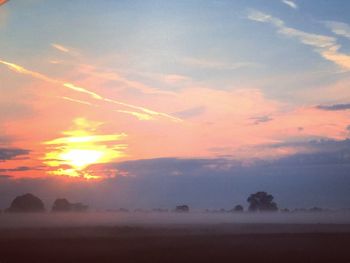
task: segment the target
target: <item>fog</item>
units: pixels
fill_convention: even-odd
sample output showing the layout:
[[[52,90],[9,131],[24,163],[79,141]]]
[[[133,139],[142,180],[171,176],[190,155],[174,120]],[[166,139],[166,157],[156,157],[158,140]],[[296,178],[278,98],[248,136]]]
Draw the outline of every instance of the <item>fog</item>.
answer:
[[[153,212],[97,212],[75,213],[47,213],[19,214],[6,213],[0,214],[0,228],[45,228],[68,227],[110,227],[114,226],[157,227],[201,226],[206,225],[230,225],[249,224],[253,225],[258,224],[296,224],[324,224],[331,225],[350,224],[350,212],[347,211],[339,212],[303,212],[283,213],[279,212],[273,213],[205,213],[197,212],[183,213],[165,212],[161,213]]]

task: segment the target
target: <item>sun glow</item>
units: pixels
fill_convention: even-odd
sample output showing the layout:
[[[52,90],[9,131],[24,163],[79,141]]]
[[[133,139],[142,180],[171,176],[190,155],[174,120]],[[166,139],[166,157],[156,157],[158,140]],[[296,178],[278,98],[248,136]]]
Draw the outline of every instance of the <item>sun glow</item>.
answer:
[[[63,161],[67,161],[68,164],[76,168],[83,168],[91,164],[96,163],[103,157],[104,153],[103,151],[90,150],[72,149],[67,152],[60,155],[60,157]]]
[[[63,132],[66,137],[57,138],[46,142],[45,143],[49,149],[44,158],[44,163],[50,167],[56,168],[48,173],[54,175],[62,175],[72,177],[81,177],[87,179],[99,179],[101,176],[88,169],[90,165],[108,163],[125,156],[124,152],[127,146],[124,144],[115,144],[126,136],[126,134],[98,135],[94,134],[97,128],[102,123],[90,122],[84,119],[80,118],[74,121],[76,129]]]

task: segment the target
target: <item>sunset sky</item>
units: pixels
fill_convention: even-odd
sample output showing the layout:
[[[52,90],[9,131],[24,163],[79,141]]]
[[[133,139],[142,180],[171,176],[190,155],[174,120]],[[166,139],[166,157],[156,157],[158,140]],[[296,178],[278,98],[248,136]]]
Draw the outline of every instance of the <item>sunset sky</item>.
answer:
[[[189,201],[198,206],[228,204],[242,200],[253,190],[272,190],[284,205],[317,205],[350,207],[350,139],[350,2],[341,0],[294,1],[290,0],[213,0],[147,1],[77,0],[73,1],[33,0],[0,1],[0,196],[7,200],[24,191],[38,191],[49,199],[63,194],[101,206],[112,206],[102,201],[103,194],[114,193],[121,205],[163,205]],[[289,199],[296,191],[300,198],[293,203]],[[213,193],[206,203],[202,198],[209,192]],[[136,202],[145,196],[141,203]]]

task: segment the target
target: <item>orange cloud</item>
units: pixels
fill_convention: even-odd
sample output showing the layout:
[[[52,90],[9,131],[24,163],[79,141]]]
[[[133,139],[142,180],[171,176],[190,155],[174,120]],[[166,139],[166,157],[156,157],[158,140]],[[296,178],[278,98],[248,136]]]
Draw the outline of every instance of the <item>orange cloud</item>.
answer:
[[[0,6],[9,1],[7,0],[0,0]]]
[[[97,68],[76,65],[69,73],[70,79],[79,78],[79,85],[66,81],[61,81],[5,61],[0,62],[14,72],[29,75],[46,83],[23,83],[23,89],[32,96],[27,102],[33,110],[33,115],[27,118],[6,121],[5,132],[16,138],[15,146],[31,150],[29,159],[3,164],[10,168],[19,164],[34,167],[40,167],[40,170],[13,172],[17,176],[42,176],[47,173],[54,175],[64,175],[88,178],[95,176],[103,176],[103,172],[97,172],[92,163],[100,163],[100,167],[107,163],[134,159],[164,157],[221,157],[246,159],[259,158],[274,158],[295,153],[301,149],[290,146],[274,148],[264,146],[291,140],[307,140],[311,138],[322,138],[345,139],[348,135],[346,127],[350,122],[350,117],[348,111],[323,111],[314,107],[315,102],[331,94],[335,96],[338,90],[337,99],[346,99],[345,83],[324,88],[328,93],[311,94],[316,100],[303,107],[269,98],[259,88],[237,87],[227,90],[203,87],[177,76],[170,77],[170,83],[187,83],[184,87],[171,92],[161,92],[141,83],[128,80],[117,73],[109,73]],[[89,124],[81,130],[87,129],[89,134],[67,134],[67,129],[76,118],[83,118],[87,120],[96,120],[104,126]],[[122,143],[115,143],[122,148],[114,148],[109,136],[127,134]],[[119,151],[124,154],[110,159],[103,159],[103,154],[110,151]],[[161,75],[153,75],[154,79],[158,78],[159,83],[167,83]],[[121,80],[115,86],[107,85],[109,80]],[[47,163],[43,166],[43,162],[53,161],[57,158],[61,163]],[[120,100],[112,99],[117,95]],[[256,119],[263,120],[256,124]],[[43,155],[48,157],[42,161]],[[157,111],[151,110],[155,106]],[[51,152],[53,156],[46,156]],[[307,97],[311,95],[300,94]]]
[[[126,149],[127,145],[123,144],[116,144],[114,143],[125,138],[127,134],[96,134],[96,128],[102,124],[100,123],[95,123],[82,118],[74,119],[75,127],[71,130],[65,131],[62,133],[66,136],[44,142],[48,147],[45,154],[44,163],[50,167],[58,167],[54,170],[49,172],[50,174],[57,175],[61,175],[75,177],[82,177],[88,179],[97,179],[101,177],[101,175],[95,174],[87,169],[90,166],[94,164],[99,164],[108,163],[125,156],[124,150]],[[61,168],[66,166],[69,168]]]
[[[162,112],[158,112],[144,107],[134,105],[116,100],[105,97],[103,97],[100,95],[85,88],[77,86],[69,82],[63,82],[46,76],[40,73],[25,69],[24,67],[6,61],[0,60],[0,63],[6,65],[10,69],[16,72],[32,76],[32,77],[48,82],[55,84],[62,85],[67,88],[78,92],[90,95],[93,98],[97,100],[101,100],[106,102],[115,104],[129,108],[135,109],[145,113],[146,114],[167,118],[173,121],[179,122],[183,121],[181,119]]]

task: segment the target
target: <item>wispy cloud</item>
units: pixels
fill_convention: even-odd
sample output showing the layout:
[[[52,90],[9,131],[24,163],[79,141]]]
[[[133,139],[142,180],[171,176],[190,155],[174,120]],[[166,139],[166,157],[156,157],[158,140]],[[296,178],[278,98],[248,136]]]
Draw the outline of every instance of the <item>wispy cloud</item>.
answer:
[[[130,80],[128,77],[124,76],[120,73],[115,71],[114,69],[97,67],[93,65],[87,64],[80,64],[78,68],[79,72],[80,73],[93,78],[96,79],[108,81],[112,81],[116,82],[122,86],[123,86],[137,90],[145,94],[163,94],[171,96],[176,94],[174,92],[157,89],[153,88],[154,87],[149,86],[142,82],[134,80]],[[159,79],[168,83],[172,81],[172,83],[188,80],[189,78],[185,76],[176,75],[172,75],[168,78],[161,76],[157,75],[155,80],[159,81]],[[140,75],[140,71],[135,74]],[[147,75],[146,73],[142,75]]]
[[[51,43],[51,47],[52,47],[57,50],[64,53],[68,54],[72,56],[78,56],[79,54],[79,53],[76,49],[70,48],[67,47],[61,44],[55,43]]]
[[[34,71],[29,70],[19,65],[12,63],[6,61],[0,60],[0,64],[7,66],[11,70],[22,74],[29,75],[33,77],[53,84],[60,85],[64,87],[75,91],[81,93],[89,95],[91,98],[109,103],[115,104],[124,107],[140,111],[146,114],[166,118],[176,122],[181,122],[181,119],[170,115],[166,113],[160,112],[143,107],[123,102],[106,97],[100,95],[85,88],[76,85],[72,83],[59,80],[55,79]]]
[[[263,115],[263,116],[252,117],[251,120],[253,120],[255,125],[262,124],[260,123],[265,123],[273,120],[273,118],[271,118],[271,117],[267,115]]]
[[[96,105],[95,105],[89,102],[85,101],[72,98],[63,96],[62,98],[61,96],[62,99],[73,102],[82,104],[92,106],[98,106]]]
[[[52,43],[51,46],[56,49],[63,52],[68,53],[69,51],[69,49],[63,46],[58,44]]]
[[[114,110],[115,112],[127,114],[137,118],[139,120],[145,121],[146,120],[154,120],[155,118],[151,115],[149,114],[132,111],[124,110]],[[87,101],[76,99],[64,96],[59,98],[64,99],[64,100],[68,101],[85,105],[90,106],[96,107],[100,107],[100,105],[94,104]]]
[[[290,156],[284,159],[289,159],[289,161],[293,161],[304,162],[308,161],[319,162],[321,165],[327,162],[344,163],[349,163],[350,159],[346,157],[349,153],[350,139],[336,140],[325,137],[324,138],[306,139],[301,139],[301,138],[294,140],[286,141],[265,146],[264,147],[278,148],[289,147],[299,148],[299,156],[304,158],[293,158],[296,156]],[[326,158],[330,156],[328,154],[324,156],[325,158],[321,158],[317,160],[314,156],[309,155],[309,159],[307,155],[311,153],[316,153],[318,157],[322,157],[321,155],[327,153],[331,154],[333,158]]]
[[[342,22],[332,21],[326,21],[325,24],[334,34],[345,37],[350,39],[350,25],[347,24]]]
[[[19,156],[28,155],[30,151],[25,149],[13,148],[0,148],[0,162],[17,158]]]
[[[178,112],[174,113],[175,115],[180,117],[183,118],[190,118],[196,116],[198,116],[202,114],[206,111],[206,108],[202,106],[196,106],[198,107],[194,107]]]
[[[346,70],[350,70],[350,55],[340,52],[341,45],[337,43],[337,39],[334,37],[323,35],[310,33],[287,26],[283,20],[274,17],[268,14],[259,11],[253,10],[248,15],[248,19],[259,22],[264,23],[268,23],[274,26],[278,29],[278,33],[288,37],[297,39],[302,43],[309,46],[313,47],[315,52],[319,53],[324,59],[331,61]]]
[[[164,82],[168,84],[176,84],[183,83],[187,82],[191,80],[192,79],[186,76],[175,74],[168,74],[170,75],[165,75],[163,78]]]
[[[350,103],[345,104],[344,102],[344,104],[340,104],[326,105],[318,105],[316,108],[323,110],[333,111],[350,110]]]
[[[128,114],[135,117],[139,120],[145,121],[146,120],[152,120],[155,118],[151,116],[151,115],[143,113],[136,112],[132,111],[121,110],[117,110],[117,112],[122,113]]]
[[[298,9],[298,5],[294,2],[289,0],[282,0],[282,4],[283,3],[294,9]]]
[[[40,170],[41,170],[41,167],[37,167],[21,166],[17,166],[19,167],[11,168],[0,168],[0,173],[16,172],[18,171],[22,172],[23,171]]]

